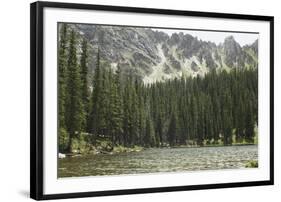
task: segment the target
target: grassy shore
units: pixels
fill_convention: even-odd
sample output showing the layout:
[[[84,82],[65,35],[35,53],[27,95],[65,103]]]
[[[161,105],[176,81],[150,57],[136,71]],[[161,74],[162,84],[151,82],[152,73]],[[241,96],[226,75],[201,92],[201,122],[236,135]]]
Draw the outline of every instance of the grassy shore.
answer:
[[[95,155],[100,154],[111,154],[122,153],[139,152],[147,148],[144,147],[135,145],[133,146],[127,147],[120,145],[114,145],[111,141],[110,139],[102,138],[96,138],[93,143],[89,138],[89,136],[85,136],[82,136],[78,139],[72,142],[72,151],[70,152],[60,152],[61,156],[80,156],[86,154],[91,154]],[[155,148],[188,148],[211,147],[217,147],[234,146],[238,146],[257,145],[257,142],[258,143],[256,139],[252,142],[245,142],[247,141],[240,142],[236,142],[234,137],[233,140],[232,144],[228,145],[224,145],[224,143],[220,140],[216,142],[214,141],[203,141],[203,142],[202,146],[193,141],[190,141],[183,145],[171,146],[168,144],[164,144],[157,147]],[[88,142],[92,142],[91,144]]]
[[[258,168],[258,161],[252,160],[248,162],[247,163],[245,166],[247,168]]]

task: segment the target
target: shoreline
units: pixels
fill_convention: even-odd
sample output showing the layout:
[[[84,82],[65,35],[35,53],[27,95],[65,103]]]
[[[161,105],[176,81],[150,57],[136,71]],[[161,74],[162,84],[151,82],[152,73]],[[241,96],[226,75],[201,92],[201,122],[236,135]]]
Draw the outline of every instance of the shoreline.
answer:
[[[170,147],[169,146],[151,147],[139,147],[141,146],[128,147],[118,146],[113,148],[112,151],[98,150],[94,150],[84,153],[80,152],[74,153],[76,152],[70,153],[64,153],[58,152],[58,159],[62,159],[68,157],[76,157],[88,155],[110,155],[124,153],[131,153],[140,152],[144,150],[153,149],[179,149],[198,148],[202,148],[207,147],[205,148],[212,147],[223,147],[242,146],[254,146],[259,144],[251,143],[236,143],[238,144],[226,145],[217,144],[215,145],[206,145],[202,146],[192,145],[182,145]]]
[[[189,145],[182,145],[171,147],[158,147],[161,148],[197,148],[212,147],[224,147],[239,146],[248,146],[257,145],[259,144],[251,143],[234,143],[236,144],[229,145],[217,144],[213,145],[209,144],[211,145],[198,146],[194,145],[195,146]]]

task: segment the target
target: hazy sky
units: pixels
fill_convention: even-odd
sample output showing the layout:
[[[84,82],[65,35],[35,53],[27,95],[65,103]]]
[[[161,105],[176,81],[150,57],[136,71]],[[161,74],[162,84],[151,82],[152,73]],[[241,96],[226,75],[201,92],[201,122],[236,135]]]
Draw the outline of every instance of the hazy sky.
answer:
[[[171,36],[172,34],[176,32],[177,33],[183,32],[185,34],[189,34],[200,39],[204,41],[210,41],[216,43],[218,46],[218,44],[223,42],[226,37],[232,35],[237,42],[242,46],[246,45],[247,44],[252,44],[257,38],[258,40],[258,34],[238,33],[232,32],[234,33],[226,32],[222,32],[202,31],[195,31],[183,30],[163,29],[152,29],[155,30],[162,31],[166,33]]]

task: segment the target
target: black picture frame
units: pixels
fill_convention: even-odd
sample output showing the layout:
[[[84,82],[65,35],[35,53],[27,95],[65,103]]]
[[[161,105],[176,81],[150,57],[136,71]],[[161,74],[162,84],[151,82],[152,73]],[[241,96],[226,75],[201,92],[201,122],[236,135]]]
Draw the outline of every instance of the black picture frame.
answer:
[[[132,194],[161,192],[182,191],[192,190],[211,189],[235,187],[257,186],[264,185],[274,185],[274,16],[245,15],[222,13],[189,11],[160,9],[125,7],[68,3],[46,2],[35,2],[30,5],[30,49],[31,47],[30,58],[31,65],[30,74],[30,148],[30,197],[37,200],[56,199],[86,197],[115,195]],[[203,17],[260,21],[266,21],[270,23],[270,96],[270,124],[270,179],[265,181],[256,181],[232,183],[211,184],[184,186],[162,187],[136,189],[120,190],[104,191],[82,192],[45,195],[43,191],[43,127],[43,106],[44,102],[43,95],[43,24],[43,9],[49,7],[47,8],[75,9],[88,10],[111,11],[137,13],[157,14],[183,16]]]

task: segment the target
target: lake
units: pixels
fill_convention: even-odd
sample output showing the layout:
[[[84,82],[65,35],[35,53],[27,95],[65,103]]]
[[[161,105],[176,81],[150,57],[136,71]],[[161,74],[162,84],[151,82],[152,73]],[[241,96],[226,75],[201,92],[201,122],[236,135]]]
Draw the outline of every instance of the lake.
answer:
[[[145,173],[191,171],[206,170],[229,169],[234,169],[245,168],[246,163],[251,160],[258,160],[258,145],[248,145],[246,146],[236,146],[214,147],[186,148],[156,148],[146,149],[139,152],[109,154],[87,155],[72,157],[67,157],[63,159],[59,159],[59,164],[58,173],[59,177],[89,176],[106,175],[133,174]]]

